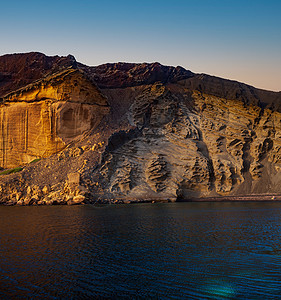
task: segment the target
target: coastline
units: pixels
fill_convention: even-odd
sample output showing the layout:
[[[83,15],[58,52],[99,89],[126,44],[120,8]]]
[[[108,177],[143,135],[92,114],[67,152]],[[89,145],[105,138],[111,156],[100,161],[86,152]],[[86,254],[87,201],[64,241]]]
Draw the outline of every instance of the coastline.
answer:
[[[269,202],[273,201],[277,202],[281,201],[281,195],[273,194],[253,194],[251,195],[220,196],[212,197],[193,198],[175,199],[158,199],[160,200],[155,199],[131,200],[119,199],[116,201],[110,203],[117,204],[126,204],[149,203],[153,203],[186,202],[258,202]]]
[[[169,198],[163,199],[135,199],[99,199],[93,200],[88,198],[86,201],[76,202],[67,202],[63,201],[61,202],[57,201],[43,202],[34,202],[26,204],[24,203],[19,204],[17,203],[13,203],[9,201],[5,202],[0,202],[0,206],[37,206],[70,205],[82,205],[89,204],[96,205],[125,204],[153,203],[159,203],[192,202],[281,202],[281,195],[273,194],[253,194],[251,195],[247,195],[225,196],[207,197],[195,198],[173,199]]]
[[[178,202],[241,202],[266,201],[281,201],[281,195],[271,194],[253,194],[251,195],[242,195],[232,196],[214,197],[194,198],[179,200],[176,201]]]

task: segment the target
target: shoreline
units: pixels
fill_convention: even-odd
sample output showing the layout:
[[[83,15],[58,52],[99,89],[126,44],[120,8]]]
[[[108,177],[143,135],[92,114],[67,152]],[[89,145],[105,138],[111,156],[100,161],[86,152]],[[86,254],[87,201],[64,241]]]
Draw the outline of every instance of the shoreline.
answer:
[[[0,203],[0,206],[43,206],[66,205],[87,205],[85,204],[94,205],[99,205],[122,204],[128,204],[151,203],[172,203],[179,202],[177,203],[188,202],[281,202],[281,194],[256,194],[254,195],[249,195],[227,196],[221,196],[209,197],[195,198],[173,199],[169,198],[159,199],[152,198],[154,199],[119,199],[99,199],[95,201],[88,200],[79,202],[73,202],[69,203],[65,202],[50,201],[50,203],[38,203],[34,202],[31,204],[20,204],[8,202],[4,202]]]
[[[186,202],[277,202],[281,201],[281,195],[279,194],[254,194],[250,195],[246,195],[228,196],[219,196],[209,197],[195,198],[173,199],[168,198],[166,199],[144,199],[140,200],[134,199],[119,199],[112,202],[110,203],[115,204],[127,204],[150,203],[172,203],[179,202],[177,203]]]
[[[273,201],[281,201],[281,195],[271,194],[257,194],[255,195],[247,195],[229,196],[209,197],[196,198],[184,199],[177,200],[177,202],[246,202],[261,201],[259,202],[266,201],[264,202]]]

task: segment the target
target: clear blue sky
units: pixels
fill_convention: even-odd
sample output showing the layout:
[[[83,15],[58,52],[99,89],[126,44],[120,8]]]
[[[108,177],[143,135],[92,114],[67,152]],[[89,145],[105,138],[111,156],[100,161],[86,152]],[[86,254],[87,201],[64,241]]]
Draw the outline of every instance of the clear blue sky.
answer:
[[[281,91],[281,0],[262,0],[175,0],[171,1],[159,0],[94,0],[66,1],[62,0],[36,1],[10,1],[1,1],[0,33],[1,41],[0,54],[36,51],[42,52],[48,55],[62,55],[73,54],[78,61],[90,65],[97,65],[102,63],[122,61],[131,62],[151,62],[158,61],[163,64],[170,65],[179,65],[198,73],[205,73],[244,82],[265,89]]]

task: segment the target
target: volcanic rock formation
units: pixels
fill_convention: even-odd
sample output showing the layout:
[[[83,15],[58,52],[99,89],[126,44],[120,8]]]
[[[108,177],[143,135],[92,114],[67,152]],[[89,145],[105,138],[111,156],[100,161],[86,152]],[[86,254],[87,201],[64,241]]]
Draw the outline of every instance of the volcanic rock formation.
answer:
[[[195,74],[180,67],[169,67],[154,63],[133,64],[121,63],[89,67],[76,62],[73,57],[47,57],[42,54],[32,53],[0,57],[0,93],[2,97],[0,111],[1,124],[0,135],[0,163],[2,168],[21,166],[23,170],[14,174],[0,176],[3,202],[11,204],[38,204],[96,202],[115,202],[153,200],[173,201],[201,197],[252,194],[281,193],[281,93],[260,90],[242,83],[222,79],[202,74]],[[15,64],[17,58],[21,62],[20,73]],[[31,84],[22,87],[24,77]],[[35,163],[28,163],[36,158],[41,160]]]

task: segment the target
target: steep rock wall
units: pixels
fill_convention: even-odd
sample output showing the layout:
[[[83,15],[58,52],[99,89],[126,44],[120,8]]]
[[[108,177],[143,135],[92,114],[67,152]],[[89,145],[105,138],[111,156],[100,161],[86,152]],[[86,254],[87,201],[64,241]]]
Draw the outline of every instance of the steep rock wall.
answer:
[[[127,114],[128,122],[139,130],[140,134],[130,138],[126,137],[127,141],[115,148],[111,148],[105,156],[105,160],[99,170],[101,181],[104,187],[103,192],[114,198],[143,199],[157,199],[161,198],[174,200],[181,198],[216,196],[256,193],[281,192],[281,179],[278,175],[281,168],[281,133],[281,114],[277,111],[262,108],[252,103],[248,104],[238,99],[230,100],[192,90],[177,84],[164,85],[160,83],[135,90],[136,96],[131,102],[129,112]],[[112,101],[114,93],[112,90],[107,92]],[[131,96],[132,89],[128,88],[128,92]]]
[[[0,133],[0,161],[1,167],[6,168],[18,166],[27,163],[36,158],[47,157],[61,150],[70,142],[74,139],[78,138],[84,133],[95,128],[99,123],[104,115],[108,113],[108,107],[106,99],[100,92],[96,86],[82,73],[77,70],[69,69],[43,79],[15,92],[10,93],[2,98],[0,109],[0,120],[1,124]]]

